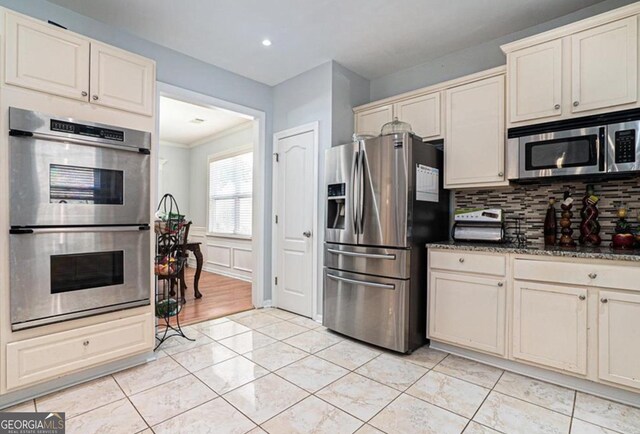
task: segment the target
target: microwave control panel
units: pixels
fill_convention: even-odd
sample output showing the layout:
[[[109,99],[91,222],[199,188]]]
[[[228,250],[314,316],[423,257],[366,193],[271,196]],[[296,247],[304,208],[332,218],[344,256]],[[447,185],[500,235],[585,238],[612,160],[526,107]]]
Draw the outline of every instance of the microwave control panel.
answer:
[[[123,131],[97,127],[64,121],[51,119],[50,126],[51,131],[60,132],[70,134],[93,137],[123,142],[125,138]]]
[[[636,159],[636,131],[632,129],[627,130],[615,131],[615,164],[628,163],[634,163]]]

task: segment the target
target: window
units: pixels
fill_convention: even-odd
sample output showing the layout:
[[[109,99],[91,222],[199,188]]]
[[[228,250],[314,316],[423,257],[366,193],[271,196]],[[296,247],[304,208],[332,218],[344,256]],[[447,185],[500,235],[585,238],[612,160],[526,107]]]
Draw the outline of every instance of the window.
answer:
[[[209,180],[208,233],[249,237],[252,235],[252,188],[253,166],[253,152],[248,152],[232,156],[220,158],[210,158],[209,163]]]

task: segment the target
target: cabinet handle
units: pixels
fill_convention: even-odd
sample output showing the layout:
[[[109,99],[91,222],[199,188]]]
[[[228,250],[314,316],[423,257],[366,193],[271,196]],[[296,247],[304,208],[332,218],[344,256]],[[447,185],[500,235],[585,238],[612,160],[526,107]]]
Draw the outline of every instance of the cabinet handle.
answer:
[[[504,175],[504,173],[503,172],[499,172],[498,175],[499,177],[503,177]]]
[[[591,279],[595,279],[597,278],[597,274],[595,273],[589,273],[588,277]]]
[[[580,295],[579,298],[580,300],[584,301],[586,298],[586,296],[584,295]]]
[[[464,263],[465,259],[464,261],[464,258],[460,257],[462,258],[459,258],[459,262],[462,263]]]
[[[602,298],[600,299],[601,303],[608,303],[608,299],[606,298]]]
[[[84,98],[85,97],[89,95],[88,94],[86,91],[82,91],[81,94]]]
[[[83,344],[85,347],[89,345],[89,340],[85,340],[83,343]]]
[[[579,106],[579,101],[574,101],[573,104],[574,108],[575,107]]]
[[[559,110],[561,106],[559,105],[561,104],[555,104],[554,107],[555,110]]]
[[[98,95],[93,95],[92,98],[94,100],[98,100],[99,99]]]
[[[498,282],[498,287],[503,287],[504,285],[504,283],[502,282]]]

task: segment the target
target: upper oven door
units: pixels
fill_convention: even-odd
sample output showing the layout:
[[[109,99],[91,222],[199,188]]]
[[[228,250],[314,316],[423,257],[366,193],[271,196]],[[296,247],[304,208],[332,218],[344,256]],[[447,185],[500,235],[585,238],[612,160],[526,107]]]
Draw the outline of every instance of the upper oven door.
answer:
[[[148,224],[150,217],[150,175],[150,155],[132,150],[103,146],[96,143],[85,143],[54,138],[40,138],[25,136],[11,136],[9,140],[10,154],[10,223],[11,227],[136,224]]]
[[[606,169],[605,164],[605,127],[591,127],[579,129],[546,133],[519,138],[519,178],[531,178],[604,173]]]

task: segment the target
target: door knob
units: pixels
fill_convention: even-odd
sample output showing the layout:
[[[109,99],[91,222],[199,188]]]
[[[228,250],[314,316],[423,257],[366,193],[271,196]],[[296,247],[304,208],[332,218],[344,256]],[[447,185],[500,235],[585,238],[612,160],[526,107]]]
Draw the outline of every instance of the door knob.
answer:
[[[85,91],[82,91],[81,94],[84,98],[85,97],[89,94]]]
[[[579,105],[579,101],[574,101],[573,104],[574,107],[577,107]]]
[[[303,236],[307,238],[310,238],[311,236],[311,231],[305,231],[304,233],[303,231]]]
[[[559,108],[561,107],[560,104],[555,104],[554,107],[555,110],[561,109]]]
[[[94,100],[98,100],[99,99],[98,95],[93,95],[92,98]]]

